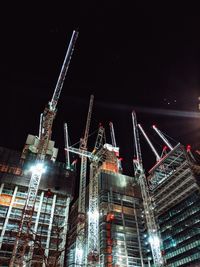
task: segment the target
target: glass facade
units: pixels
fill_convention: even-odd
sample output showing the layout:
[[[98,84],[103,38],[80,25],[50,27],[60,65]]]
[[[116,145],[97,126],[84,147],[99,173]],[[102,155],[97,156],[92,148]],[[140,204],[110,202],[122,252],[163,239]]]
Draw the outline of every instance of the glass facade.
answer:
[[[133,178],[131,177],[109,171],[100,170],[98,174],[99,192],[98,198],[99,206],[99,233],[100,261],[99,266],[104,267],[110,266],[115,267],[123,267],[127,266],[132,267],[148,266],[147,251],[149,251],[149,246],[146,242],[146,237],[145,226],[142,214],[143,210],[142,202],[140,192],[138,186],[132,186],[133,182]],[[77,211],[77,202],[75,202],[71,209],[69,218],[68,253],[68,266],[76,266],[74,262],[76,233]],[[88,206],[88,191],[87,189],[86,201]]]
[[[179,204],[175,206],[164,214],[158,217],[158,219],[161,231],[161,235],[163,242],[163,248],[165,252],[165,258],[169,266],[182,266],[183,263],[186,264],[197,261],[200,262],[200,253],[198,257],[198,253],[200,250],[200,192],[196,191]]]
[[[141,266],[141,261],[140,248],[143,255],[144,254],[145,248],[143,236],[144,232],[141,217],[139,217],[140,210],[139,201],[133,197],[129,197],[129,200],[123,198],[123,196],[113,193],[113,200],[112,213],[114,217],[111,227],[112,248],[113,266]],[[105,263],[106,254],[108,249],[106,241],[107,241],[107,228],[106,220],[105,216],[102,216],[100,222],[100,248],[102,261],[101,266],[106,266]],[[100,197],[100,203],[104,204],[109,202],[104,202],[109,193],[104,191]],[[134,213],[137,213],[137,219],[134,218]],[[139,230],[140,236],[137,235]],[[140,240],[137,239],[140,238]]]
[[[198,175],[195,174],[192,167],[194,163],[190,160],[184,147],[179,144],[152,169],[148,178],[151,190],[151,194],[155,209],[155,213],[159,229],[162,242],[162,252],[166,267],[186,266],[184,267],[193,266],[200,266],[200,192],[198,182]]]

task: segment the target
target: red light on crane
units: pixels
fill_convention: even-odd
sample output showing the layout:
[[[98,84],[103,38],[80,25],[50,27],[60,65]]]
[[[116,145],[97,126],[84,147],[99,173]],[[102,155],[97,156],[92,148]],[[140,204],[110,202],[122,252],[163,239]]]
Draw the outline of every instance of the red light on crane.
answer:
[[[163,149],[163,151],[166,151],[168,147],[166,146],[164,146]]]
[[[191,145],[187,145],[186,149],[188,153],[189,152],[191,151]]]
[[[72,165],[75,165],[77,163],[78,159],[74,159],[76,160],[73,160]]]

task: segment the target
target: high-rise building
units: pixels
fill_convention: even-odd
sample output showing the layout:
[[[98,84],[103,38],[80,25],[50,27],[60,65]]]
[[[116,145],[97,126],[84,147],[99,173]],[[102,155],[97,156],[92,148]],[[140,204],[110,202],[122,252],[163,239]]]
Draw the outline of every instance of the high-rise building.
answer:
[[[42,176],[32,218],[32,223],[29,230],[29,236],[25,236],[20,238],[28,238],[29,244],[25,254],[24,262],[24,266],[64,266],[65,258],[66,239],[69,205],[73,198],[75,174],[73,170],[67,170],[65,164],[60,162],[55,161],[57,152],[54,146],[54,142],[50,141],[45,162],[45,172]],[[0,147],[0,266],[8,266],[12,253],[14,244],[19,227],[20,222],[27,195],[30,178],[30,168],[34,165],[36,156],[35,151],[36,138],[29,135],[23,153]],[[48,265],[44,264],[48,262]]]
[[[127,176],[122,174],[118,164],[119,164],[118,160],[114,152],[109,150],[105,146],[98,152],[98,156],[102,158],[96,167],[92,162],[90,168],[95,168],[95,176],[97,176],[98,190],[98,195],[97,199],[98,205],[98,231],[97,236],[99,250],[98,259],[97,260],[93,259],[94,254],[90,255],[89,251],[87,251],[88,245],[88,237],[90,233],[86,236],[84,254],[87,259],[87,262],[96,262],[94,266],[109,267],[109,266],[122,267],[128,266],[131,267],[147,266],[147,256],[148,244],[145,244],[145,232],[144,219],[142,214],[143,208],[140,190],[133,177]],[[75,261],[75,253],[77,233],[78,207],[78,200],[73,205],[70,212],[69,219],[68,246],[68,255],[67,266],[76,266]],[[86,212],[89,212],[90,201],[89,184],[86,191]],[[88,232],[90,227],[87,218],[86,225],[86,232]],[[90,172],[90,182],[92,178],[93,172]]]
[[[150,186],[151,194],[154,205],[154,210],[159,228],[162,245],[162,251],[165,262],[165,266],[169,267],[188,266],[200,266],[200,185],[200,167],[194,159],[190,151],[186,151],[185,147],[179,144],[167,154],[150,170],[148,179]]]

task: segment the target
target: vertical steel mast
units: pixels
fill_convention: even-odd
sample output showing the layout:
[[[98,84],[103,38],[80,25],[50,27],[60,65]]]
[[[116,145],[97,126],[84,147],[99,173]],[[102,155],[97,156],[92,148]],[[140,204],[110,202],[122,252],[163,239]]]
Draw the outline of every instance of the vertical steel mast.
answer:
[[[87,158],[88,157],[83,154],[82,153],[81,160],[80,180],[79,191],[78,210],[78,214],[77,235],[76,239],[75,260],[75,266],[85,266],[86,252],[85,247],[86,249],[86,238],[85,225],[86,217],[85,204],[86,186],[87,164]],[[94,98],[93,94],[92,96],[91,94],[90,99],[89,108],[87,118],[86,126],[84,136],[85,137],[81,138],[80,147],[79,146],[80,151],[86,152],[87,150],[87,145],[89,133],[90,124],[91,120],[92,110]]]
[[[78,32],[74,31],[73,32],[68,48],[62,67],[51,101],[49,102],[42,115],[40,131],[39,136],[39,142],[35,166],[31,169],[32,173],[28,189],[28,192],[25,205],[23,210],[18,232],[16,238],[14,245],[12,256],[8,267],[19,266],[25,266],[26,262],[25,255],[26,249],[30,241],[32,217],[33,216],[34,208],[40,181],[45,169],[44,166],[44,162],[49,142],[51,138],[52,128],[54,117],[55,119],[57,105],[66,75],[74,48],[76,40],[78,36]]]
[[[100,155],[99,155],[96,160],[92,160],[90,166],[90,172],[89,193],[89,203],[88,218],[88,222],[87,251],[87,262],[88,266],[92,266],[96,267],[99,266],[99,257],[100,253],[99,238],[99,205],[98,192],[99,188],[98,175],[98,171],[99,165]],[[103,147],[103,139],[105,136],[105,131],[104,127],[100,125],[99,127],[98,134],[96,139],[94,151],[96,152],[100,150],[99,149]]]
[[[140,145],[139,138],[138,126],[135,112],[132,112],[132,115],[133,127],[136,155],[136,159],[133,160],[135,175],[140,186],[143,200],[144,209],[149,237],[149,241],[151,248],[154,264],[155,267],[159,267],[163,266],[163,260],[161,252],[161,242],[159,238],[157,226],[155,220],[154,214],[148,187],[142,161],[142,157]]]

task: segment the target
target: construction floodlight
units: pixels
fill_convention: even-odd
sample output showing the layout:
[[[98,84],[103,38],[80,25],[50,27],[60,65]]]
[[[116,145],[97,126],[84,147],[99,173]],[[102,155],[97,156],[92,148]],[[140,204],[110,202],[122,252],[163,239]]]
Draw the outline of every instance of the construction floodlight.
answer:
[[[46,170],[46,168],[45,168],[43,163],[38,163],[34,165],[33,165],[30,169],[32,173],[37,174],[43,174]]]

